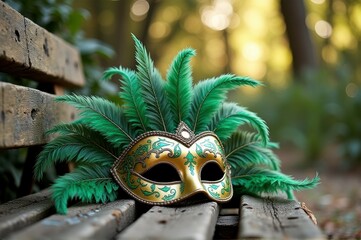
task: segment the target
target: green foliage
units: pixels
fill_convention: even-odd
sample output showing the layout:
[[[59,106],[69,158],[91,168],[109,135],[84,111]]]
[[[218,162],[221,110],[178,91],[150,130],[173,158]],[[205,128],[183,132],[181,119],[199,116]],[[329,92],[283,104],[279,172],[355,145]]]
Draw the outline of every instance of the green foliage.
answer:
[[[26,151],[23,149],[14,149],[10,150],[0,150],[0,202],[6,202],[15,198],[16,198],[16,190],[19,185],[21,177],[21,173],[25,159],[26,155]]]
[[[269,103],[269,107],[266,109],[260,105],[254,107],[264,116],[272,130],[272,137],[278,141],[291,143],[302,149],[307,149],[307,159],[314,159],[318,157],[321,152],[321,142],[330,137],[329,132],[331,122],[334,116],[330,116],[324,119],[321,116],[325,114],[333,96],[327,94],[326,86],[322,84],[320,80],[310,81],[305,78],[303,83],[295,83],[284,89],[274,91],[271,89],[266,90],[262,97],[262,104],[265,102]],[[286,112],[288,114],[282,114]]]
[[[336,150],[336,154],[332,157],[339,159],[338,166],[342,169],[347,170],[357,165],[361,164],[361,135],[361,112],[356,109],[361,109],[361,94],[357,77],[350,67],[351,63],[344,59],[345,62],[334,68],[326,68],[306,74],[296,81],[281,89],[266,88],[263,93],[261,99],[256,99],[252,105],[252,109],[263,115],[272,131],[271,137],[282,143],[293,145],[305,152],[305,163],[310,164],[320,163],[321,160],[329,161],[323,154],[330,151],[330,146]],[[269,103],[265,109],[265,102]]]

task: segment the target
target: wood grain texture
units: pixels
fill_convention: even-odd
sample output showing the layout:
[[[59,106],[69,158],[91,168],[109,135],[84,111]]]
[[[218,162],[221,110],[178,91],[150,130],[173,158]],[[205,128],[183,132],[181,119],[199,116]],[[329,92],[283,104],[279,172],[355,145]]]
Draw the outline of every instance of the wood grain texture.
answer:
[[[319,229],[312,222],[306,213],[301,207],[300,203],[295,201],[273,197],[257,198],[249,196],[243,196],[241,200],[241,204],[240,208],[241,212],[239,230],[239,238],[244,239],[250,238],[265,239],[324,239],[324,237]]]
[[[154,206],[149,211],[144,214],[133,224],[116,237],[117,240],[124,239],[195,239],[199,240],[204,239],[212,239],[214,232],[217,219],[219,212],[219,207],[217,203],[213,202],[200,204],[184,207],[166,207]]]
[[[19,230],[44,218],[48,216],[54,212],[53,205],[50,196],[50,190],[44,190],[44,191],[11,201],[0,205],[0,238],[6,235],[15,230]]]
[[[84,76],[82,70],[82,65],[79,51],[61,39],[42,28],[20,14],[3,2],[0,2],[0,71],[21,77],[25,77],[33,80],[49,82],[68,87],[80,87],[84,85]]]
[[[8,236],[6,239],[22,240],[23,239],[88,239],[111,239],[124,228],[134,221],[135,215],[135,204],[134,200],[120,200],[105,204],[81,204],[70,207],[67,215],[63,215],[55,214],[36,223],[22,230]]]
[[[53,125],[63,122],[68,122],[75,119],[76,115],[76,110],[67,104],[54,102],[54,95],[45,93],[31,88],[23,87],[7,83],[0,82],[0,149],[30,146],[44,144],[49,141],[51,136],[46,136],[45,131],[49,130]]]

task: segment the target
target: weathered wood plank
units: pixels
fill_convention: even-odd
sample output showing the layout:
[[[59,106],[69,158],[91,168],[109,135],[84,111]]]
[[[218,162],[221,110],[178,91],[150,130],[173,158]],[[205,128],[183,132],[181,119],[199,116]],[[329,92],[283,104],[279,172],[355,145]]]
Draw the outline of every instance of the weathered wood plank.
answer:
[[[243,239],[246,238],[275,239],[325,239],[321,232],[301,207],[300,203],[295,201],[273,197],[257,198],[249,196],[243,196],[241,200],[241,216],[239,228],[239,238]]]
[[[53,205],[50,196],[50,190],[44,190],[44,191],[11,201],[0,205],[0,238],[6,235],[15,230],[19,230],[44,218],[48,216],[54,212]]]
[[[56,214],[44,219],[39,222],[13,234],[9,235],[6,239],[14,239],[18,240],[27,239],[110,239],[113,237],[124,228],[134,221],[135,215],[135,200],[120,200],[106,204],[81,204],[70,207],[67,215],[62,215]]]
[[[55,96],[31,88],[23,87],[7,83],[0,82],[0,149],[38,145],[46,143],[50,140],[50,136],[46,136],[44,132],[56,124],[63,122],[68,122],[75,119],[76,115],[76,110],[72,107],[66,104],[53,102]]]
[[[79,87],[84,85],[84,76],[82,70],[82,64],[78,50],[67,43],[26,18],[3,2],[1,2],[0,7],[0,71],[10,73],[17,76],[29,78],[33,80],[50,82],[69,87]]]
[[[144,214],[133,224],[116,237],[117,240],[124,239],[199,239],[212,239],[213,233],[214,235],[215,226],[219,212],[219,206],[214,202],[210,202],[208,203],[200,204],[184,207],[166,207],[154,206],[149,211]]]

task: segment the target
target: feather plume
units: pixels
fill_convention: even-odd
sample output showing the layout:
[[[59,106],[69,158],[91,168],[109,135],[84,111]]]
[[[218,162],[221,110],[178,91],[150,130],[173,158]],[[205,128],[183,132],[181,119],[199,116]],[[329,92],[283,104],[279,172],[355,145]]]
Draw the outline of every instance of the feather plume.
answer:
[[[226,93],[230,90],[243,85],[246,85],[254,87],[260,84],[256,81],[247,77],[239,77],[231,74],[227,74],[219,77],[205,80],[198,83],[194,88],[194,92],[192,101],[190,117],[187,122],[190,127],[196,134],[201,132],[207,129],[207,125],[214,113],[218,110],[221,103],[226,97]]]
[[[237,132],[232,135],[230,139],[224,143],[225,155],[229,164],[231,165],[232,169],[232,174],[242,168],[252,165],[258,165],[265,166],[271,169],[276,170],[280,170],[280,162],[277,156],[273,153],[272,148],[278,147],[278,145],[274,143],[270,142],[265,147],[261,141],[260,136],[254,133],[241,132]]]
[[[240,126],[244,123],[248,123],[257,130],[261,137],[264,144],[266,146],[269,140],[268,132],[268,128],[265,122],[254,113],[249,111],[244,108],[240,107],[235,103],[223,103],[217,113],[213,116],[212,120],[208,125],[208,130],[212,131],[219,137],[221,141],[227,140],[238,128]]]
[[[313,179],[296,180],[292,177],[276,171],[261,168],[253,165],[246,168],[239,169],[232,178],[232,183],[235,189],[238,194],[253,194],[258,195],[264,193],[272,193],[285,192],[290,197],[292,197],[289,193],[293,190],[297,191],[302,190],[314,188],[319,182],[319,178],[317,174]]]
[[[121,67],[117,68],[114,67],[109,69],[104,72],[103,79],[108,79],[117,74],[123,77],[120,79],[121,87],[121,91],[119,93],[120,98],[124,101],[124,113],[129,120],[133,127],[142,129],[140,133],[144,133],[149,129],[148,122],[146,107],[141,91],[141,89],[135,72]]]
[[[71,199],[77,198],[84,202],[100,202],[104,203],[108,201],[113,201],[117,199],[117,191],[119,187],[117,183],[113,179],[110,174],[109,167],[96,167],[92,168],[88,167],[80,166],[72,172],[58,178],[52,186],[52,196],[55,203],[55,207],[57,212],[61,214],[67,214],[67,201]]]
[[[167,82],[164,81],[153,63],[148,52],[138,39],[132,34],[136,50],[135,56],[137,64],[137,72],[120,67],[108,69],[103,75],[103,79],[108,79],[117,74],[121,75],[121,87],[119,95],[124,103],[122,107],[102,98],[71,95],[57,97],[55,101],[68,103],[80,110],[80,119],[68,124],[61,124],[48,131],[48,134],[57,133],[58,137],[45,146],[44,150],[40,153],[35,166],[35,177],[40,180],[45,170],[53,163],[60,162],[76,162],[76,169],[72,172],[58,178],[52,188],[55,206],[58,213],[67,213],[67,200],[76,198],[83,202],[99,202],[114,201],[117,197],[117,190],[119,186],[113,179],[110,172],[110,167],[129,143],[142,133],[153,130],[173,132],[180,121],[185,121],[195,134],[208,130],[215,132],[221,140],[223,144],[227,161],[231,165],[232,183],[236,193],[258,194],[267,193],[285,192],[292,198],[292,191],[311,188],[317,185],[319,181],[318,177],[301,181],[296,180],[280,172],[280,163],[278,157],[271,151],[279,145],[269,141],[268,129],[264,121],[255,114],[233,103],[224,103],[228,91],[243,85],[255,87],[261,83],[246,77],[240,77],[229,74],[201,81],[192,89],[192,80],[190,64],[191,57],[195,55],[195,51],[191,49],[186,49],[178,53],[173,61],[167,74]],[[239,126],[245,123],[249,124],[258,132],[252,133],[240,131]]]
[[[149,119],[151,130],[159,130],[171,132],[175,131],[175,126],[172,114],[169,110],[170,106],[164,90],[165,83],[157,69],[155,69],[153,62],[150,57],[149,54],[141,42],[133,35],[132,36],[135,43],[136,50],[137,74],[139,80],[142,88],[143,97],[147,107],[149,115]]]
[[[135,138],[136,132],[131,129],[130,128],[128,121],[125,117],[121,108],[113,103],[109,101],[99,97],[91,96],[93,97],[81,96],[74,95],[68,95],[57,97],[55,101],[61,102],[65,102],[70,104],[80,110],[80,116],[83,117],[76,122],[80,123],[85,124],[95,130],[100,132],[114,147],[119,147],[128,145],[131,141]]]
[[[193,90],[192,87],[192,74],[190,65],[190,60],[192,56],[195,56],[195,51],[192,49],[185,49],[180,51],[173,61],[169,69],[167,76],[167,82],[165,87],[172,111],[176,125],[188,118],[190,110]]]
[[[77,124],[62,124],[54,127],[52,130],[48,131],[48,134],[58,132],[62,135],[53,140],[45,146],[43,150],[39,155],[34,168],[34,174],[36,179],[41,180],[44,172],[51,164],[65,161],[70,162],[74,162],[78,164],[94,164],[100,166],[106,166],[110,168],[121,152],[117,149],[113,148],[104,138],[100,133],[93,130],[86,126]]]

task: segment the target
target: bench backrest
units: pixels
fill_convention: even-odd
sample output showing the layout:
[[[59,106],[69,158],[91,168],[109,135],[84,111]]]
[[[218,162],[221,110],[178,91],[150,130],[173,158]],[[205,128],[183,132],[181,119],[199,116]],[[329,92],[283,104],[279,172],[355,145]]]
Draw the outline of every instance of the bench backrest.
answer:
[[[0,72],[4,72],[18,77],[22,77],[39,82],[39,90],[4,82],[0,82],[0,149],[18,148],[45,144],[50,139],[43,133],[56,123],[71,121],[75,116],[75,110],[72,108],[63,104],[58,104],[53,101],[55,95],[62,95],[64,88],[80,87],[84,85],[84,79],[81,60],[78,50],[61,39],[42,28],[20,14],[5,3],[0,3]]]

